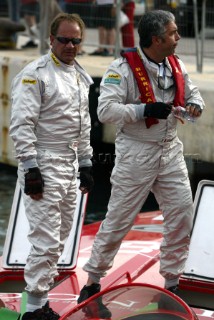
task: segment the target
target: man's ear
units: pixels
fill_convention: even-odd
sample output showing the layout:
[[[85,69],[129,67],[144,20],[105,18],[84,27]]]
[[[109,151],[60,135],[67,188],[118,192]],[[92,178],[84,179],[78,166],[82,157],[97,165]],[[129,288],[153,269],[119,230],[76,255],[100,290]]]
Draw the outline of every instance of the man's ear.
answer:
[[[163,40],[159,37],[161,36],[152,36],[152,43],[156,45],[159,45],[162,41]]]
[[[51,46],[55,38],[53,35],[50,35],[50,44]]]

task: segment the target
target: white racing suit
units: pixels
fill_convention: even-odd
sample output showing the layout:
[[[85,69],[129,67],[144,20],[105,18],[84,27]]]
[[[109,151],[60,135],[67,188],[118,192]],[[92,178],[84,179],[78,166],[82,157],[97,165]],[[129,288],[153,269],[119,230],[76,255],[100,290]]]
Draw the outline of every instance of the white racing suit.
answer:
[[[43,198],[38,201],[33,200],[23,192],[23,198],[30,229],[28,237],[32,246],[27,261],[25,269],[26,291],[35,295],[41,296],[49,290],[57,274],[57,263],[71,228],[76,204],[78,166],[91,166],[92,149],[90,145],[90,135],[91,123],[88,105],[88,99],[89,87],[93,82],[90,76],[76,62],[71,66],[65,65],[56,58],[50,51],[48,54],[29,64],[16,76],[12,84],[12,110],[10,130],[10,134],[14,142],[16,156],[19,161],[18,166],[18,177],[22,190],[24,189],[24,168],[38,166],[44,181],[44,189]]]
[[[136,112],[137,106],[145,107],[140,100],[140,93],[132,72],[125,58],[120,58],[112,62],[102,80],[98,108],[98,116],[100,121],[104,123],[112,123],[116,125],[117,129],[115,145],[116,149],[116,158],[111,177],[112,188],[106,216],[100,227],[95,239],[90,259],[83,268],[94,282],[99,282],[100,277],[105,276],[107,270],[112,266],[114,258],[120,246],[122,240],[131,228],[136,216],[140,211],[150,191],[154,193],[163,214],[163,240],[161,245],[160,274],[168,280],[178,278],[183,271],[188,252],[190,233],[192,225],[193,205],[192,196],[188,174],[183,154],[183,146],[177,135],[176,127],[178,121],[171,113],[166,120],[159,120],[158,124],[153,125],[148,129],[145,124],[145,119],[139,120]],[[155,97],[157,102],[172,103],[174,98],[175,86],[165,90],[159,89],[157,85],[159,71],[157,65],[148,61],[143,52],[139,49],[152,86]],[[203,107],[204,103],[197,88],[192,83],[189,78],[182,62],[180,62],[185,82],[185,103],[193,102]],[[167,81],[171,82],[171,67],[166,59],[167,67],[166,71]]]

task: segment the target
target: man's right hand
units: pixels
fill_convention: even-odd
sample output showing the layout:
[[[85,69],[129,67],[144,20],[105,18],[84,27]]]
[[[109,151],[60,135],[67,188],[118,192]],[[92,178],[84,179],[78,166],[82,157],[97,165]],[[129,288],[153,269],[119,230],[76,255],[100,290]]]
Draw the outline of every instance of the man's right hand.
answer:
[[[32,198],[32,199],[37,200],[41,199],[42,198],[42,194],[44,190],[44,182],[42,178],[40,170],[38,167],[36,167],[28,169],[28,171],[25,175],[25,183],[24,192]]]
[[[145,106],[144,117],[150,117],[160,119],[167,119],[168,115],[171,113],[172,107],[171,105],[163,103],[164,102],[154,102],[156,103],[146,104]]]

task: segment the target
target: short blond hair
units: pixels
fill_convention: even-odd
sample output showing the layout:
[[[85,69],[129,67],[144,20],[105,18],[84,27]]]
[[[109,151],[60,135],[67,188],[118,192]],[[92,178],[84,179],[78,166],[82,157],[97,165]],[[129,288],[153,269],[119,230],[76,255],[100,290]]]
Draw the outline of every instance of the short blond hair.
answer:
[[[60,13],[53,19],[53,20],[50,27],[50,33],[54,36],[58,35],[57,34],[58,29],[61,23],[61,22],[66,21],[70,22],[74,22],[78,24],[80,28],[81,32],[81,36],[83,37],[85,29],[85,24],[84,22],[78,14]]]

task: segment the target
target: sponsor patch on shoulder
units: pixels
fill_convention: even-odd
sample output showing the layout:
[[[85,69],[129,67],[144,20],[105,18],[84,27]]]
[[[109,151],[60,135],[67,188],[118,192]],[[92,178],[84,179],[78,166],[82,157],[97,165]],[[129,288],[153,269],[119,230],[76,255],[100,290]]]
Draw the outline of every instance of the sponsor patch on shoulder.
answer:
[[[37,80],[33,79],[22,79],[22,84],[36,84],[37,82]]]
[[[111,73],[112,74],[108,74],[104,80],[104,83],[106,84],[110,83],[108,84],[114,84],[119,85],[121,82],[121,76],[117,74]]]

